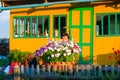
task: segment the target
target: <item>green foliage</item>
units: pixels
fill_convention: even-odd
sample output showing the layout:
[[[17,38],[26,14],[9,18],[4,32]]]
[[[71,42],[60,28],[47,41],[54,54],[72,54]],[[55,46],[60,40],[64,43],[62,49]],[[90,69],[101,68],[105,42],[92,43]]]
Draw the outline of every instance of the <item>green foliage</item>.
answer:
[[[19,50],[15,49],[15,50],[10,51],[10,57],[9,55],[10,62],[18,62],[23,63],[27,61],[25,60],[30,60],[34,57],[32,56],[33,54],[29,52],[22,52]]]
[[[47,51],[45,55],[44,53],[42,57],[41,55],[41,57],[44,63],[45,62],[70,62],[75,61],[76,62],[79,58],[79,54],[77,53],[73,53],[70,55],[68,55],[64,56],[64,52],[60,52],[61,55],[58,57],[51,57],[52,54],[56,54],[56,51],[48,51],[48,53]]]

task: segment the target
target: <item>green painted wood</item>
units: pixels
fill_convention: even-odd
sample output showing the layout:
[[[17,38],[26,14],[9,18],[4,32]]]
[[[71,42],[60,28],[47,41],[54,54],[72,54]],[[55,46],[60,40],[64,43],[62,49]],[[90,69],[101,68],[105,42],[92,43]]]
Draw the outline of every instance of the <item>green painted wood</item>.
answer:
[[[93,22],[94,17],[93,19],[94,13],[94,11],[92,7],[86,7],[84,8],[70,8],[70,10],[69,14],[70,20],[69,19],[70,23],[69,21],[70,26],[70,30],[76,28],[76,29],[80,29],[80,33],[79,36],[80,34],[80,39],[79,43],[76,43],[80,46],[81,50],[83,46],[90,46],[90,60],[88,61],[84,61],[82,58],[82,53],[80,54],[80,58],[78,62],[80,64],[92,64],[93,60],[93,29],[94,31],[93,26],[94,20]],[[72,25],[72,19],[73,21],[72,16],[72,11],[80,11],[80,25]],[[91,15],[90,18],[91,16],[90,22],[91,20],[90,25],[83,25],[83,11],[86,11],[84,10],[89,10]],[[83,29],[86,29],[84,28],[89,28],[90,30],[90,43],[84,43],[82,42],[83,36]],[[71,34],[70,37],[72,38]]]

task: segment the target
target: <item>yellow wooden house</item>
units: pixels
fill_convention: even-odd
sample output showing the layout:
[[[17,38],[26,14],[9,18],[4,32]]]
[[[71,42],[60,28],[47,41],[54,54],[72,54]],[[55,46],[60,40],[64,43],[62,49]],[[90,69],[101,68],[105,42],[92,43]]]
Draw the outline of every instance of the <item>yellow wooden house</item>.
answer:
[[[82,51],[81,55],[80,53],[80,58],[78,62],[80,64],[112,64],[113,58],[111,61],[108,57],[110,54],[111,56],[113,52],[112,48],[119,49],[120,49],[120,1],[118,0],[19,0],[17,1],[11,0],[5,1],[7,0],[2,0],[2,5],[0,8],[1,12],[3,10],[10,10],[10,50],[17,49],[23,51],[28,51],[33,52],[42,46],[46,44],[48,38],[60,39],[62,33],[68,33],[73,41],[77,43],[81,47]]]

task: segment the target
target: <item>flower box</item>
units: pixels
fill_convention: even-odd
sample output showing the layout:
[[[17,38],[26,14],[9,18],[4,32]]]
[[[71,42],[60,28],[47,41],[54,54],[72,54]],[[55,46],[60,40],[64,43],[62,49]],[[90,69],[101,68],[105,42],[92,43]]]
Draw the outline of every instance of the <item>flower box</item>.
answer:
[[[40,47],[40,49],[36,50],[35,55],[37,57],[41,59],[43,63],[51,65],[51,66],[56,65],[62,65],[63,63],[67,65],[69,63],[73,63],[75,65],[77,62],[79,58],[79,55],[81,51],[80,47],[72,41],[66,42],[62,40],[58,41],[56,41],[52,39],[53,40],[48,40],[48,42],[44,47]]]

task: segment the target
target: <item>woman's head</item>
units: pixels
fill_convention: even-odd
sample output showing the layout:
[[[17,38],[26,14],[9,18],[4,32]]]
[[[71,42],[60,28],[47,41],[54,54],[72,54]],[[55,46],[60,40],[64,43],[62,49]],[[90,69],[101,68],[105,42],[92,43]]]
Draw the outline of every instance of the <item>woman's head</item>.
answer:
[[[69,41],[69,35],[66,33],[64,33],[61,38],[63,40],[67,42]]]

